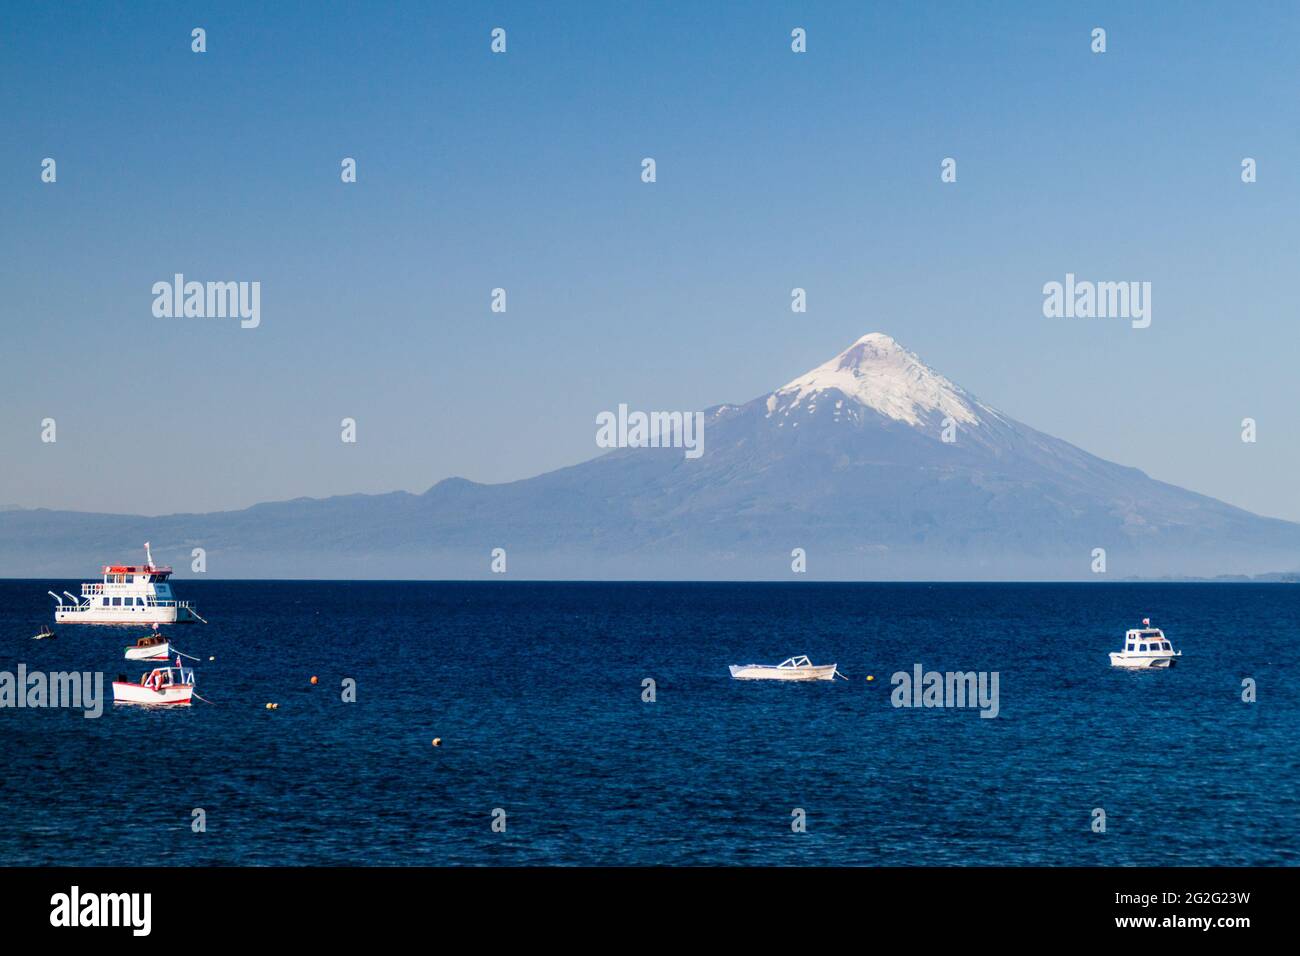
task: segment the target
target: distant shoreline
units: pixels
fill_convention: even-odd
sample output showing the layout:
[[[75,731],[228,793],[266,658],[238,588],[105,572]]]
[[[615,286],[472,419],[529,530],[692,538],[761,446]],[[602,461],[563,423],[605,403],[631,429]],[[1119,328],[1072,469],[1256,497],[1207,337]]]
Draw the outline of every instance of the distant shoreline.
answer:
[[[1072,585],[1087,586],[1125,584],[1300,584],[1300,572],[1275,572],[1257,575],[1221,575],[1213,577],[1128,577],[1105,580],[1077,579],[966,580],[950,579],[866,579],[860,580],[808,578],[804,580],[769,579],[691,579],[651,578],[601,579],[468,577],[464,578],[358,578],[336,577],[302,578],[175,576],[171,580],[189,583],[236,583],[411,584],[480,584],[498,586],[514,584],[592,585],[781,585],[795,588],[810,585],[878,585],[971,586]],[[81,577],[71,576],[22,577],[0,576],[0,583],[81,581]]]

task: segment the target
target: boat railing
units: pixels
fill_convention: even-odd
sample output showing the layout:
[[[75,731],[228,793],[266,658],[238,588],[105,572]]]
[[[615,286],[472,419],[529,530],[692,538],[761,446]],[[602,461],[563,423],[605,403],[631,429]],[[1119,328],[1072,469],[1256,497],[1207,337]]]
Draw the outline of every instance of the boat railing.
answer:
[[[143,686],[147,686],[149,677],[157,672],[163,676],[162,688],[174,685],[191,685],[195,684],[193,668],[168,666],[155,668],[143,674],[139,682]]]
[[[145,599],[148,600],[147,607],[164,607],[168,608],[173,607],[180,609],[192,609],[192,602],[185,600],[153,600]],[[64,610],[89,610],[100,606],[87,601],[79,604],[71,606],[64,605]]]
[[[84,597],[96,597],[105,595],[104,584],[100,583],[83,583],[81,586],[81,595]]]

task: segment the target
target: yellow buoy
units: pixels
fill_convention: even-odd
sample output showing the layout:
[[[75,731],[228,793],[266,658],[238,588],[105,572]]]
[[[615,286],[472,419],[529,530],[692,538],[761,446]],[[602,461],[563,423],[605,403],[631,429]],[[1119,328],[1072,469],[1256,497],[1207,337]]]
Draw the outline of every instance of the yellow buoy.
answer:
[[[267,710],[269,710],[273,709],[273,705],[271,702],[267,702],[265,706]]]
[[[874,676],[870,675],[865,679],[869,682],[874,680]]]

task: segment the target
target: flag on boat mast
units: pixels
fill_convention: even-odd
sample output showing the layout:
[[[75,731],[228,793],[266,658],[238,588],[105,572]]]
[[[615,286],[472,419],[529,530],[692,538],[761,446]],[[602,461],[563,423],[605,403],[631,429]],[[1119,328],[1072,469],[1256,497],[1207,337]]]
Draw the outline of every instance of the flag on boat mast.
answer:
[[[1142,623],[1144,627],[1150,627],[1150,618],[1143,618]]]

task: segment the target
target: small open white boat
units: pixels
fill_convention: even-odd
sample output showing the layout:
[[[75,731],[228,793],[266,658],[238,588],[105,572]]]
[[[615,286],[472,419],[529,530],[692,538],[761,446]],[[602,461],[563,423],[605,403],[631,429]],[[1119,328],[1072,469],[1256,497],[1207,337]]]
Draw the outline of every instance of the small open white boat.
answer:
[[[733,679],[742,680],[777,680],[796,681],[833,680],[838,675],[837,664],[823,665],[813,665],[807,656],[800,655],[790,658],[778,665],[730,665],[729,669]]]
[[[39,640],[52,639],[57,637],[56,633],[47,625],[43,625],[37,634],[33,635],[33,639]]]
[[[115,703],[154,705],[190,705],[194,690],[194,676],[192,668],[176,667],[161,667],[153,670],[143,675],[138,684],[122,680],[114,681],[112,686]]]
[[[1127,630],[1123,651],[1108,654],[1112,666],[1130,669],[1168,669],[1175,665],[1182,652],[1173,650],[1169,640],[1160,629],[1151,627],[1149,619],[1143,619],[1143,628]]]
[[[158,634],[152,634],[138,639],[135,645],[126,647],[124,651],[126,660],[168,660],[171,652],[169,639]]]

